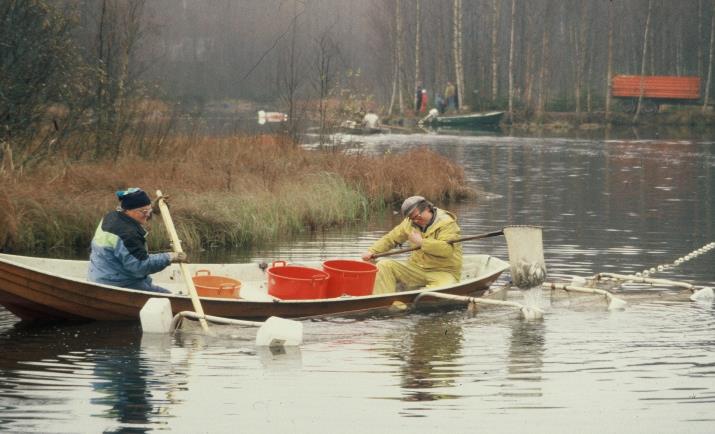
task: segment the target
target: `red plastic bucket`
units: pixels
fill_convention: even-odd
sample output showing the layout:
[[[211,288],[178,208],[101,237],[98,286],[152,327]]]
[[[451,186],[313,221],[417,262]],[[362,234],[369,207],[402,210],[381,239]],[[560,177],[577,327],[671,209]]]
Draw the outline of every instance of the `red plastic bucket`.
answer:
[[[372,294],[377,271],[377,267],[373,264],[365,261],[347,260],[329,260],[323,262],[323,268],[330,276],[327,288],[326,297],[329,298],[339,297],[344,294],[356,296],[362,296]]]
[[[268,277],[268,293],[271,295],[281,299],[320,299],[325,298],[328,281],[330,276],[325,272],[321,270],[313,268],[300,266],[288,266],[285,261],[275,261],[267,271]]]
[[[201,269],[203,270],[197,270],[195,274],[192,278],[196,289],[199,296],[229,298],[238,298],[241,285],[240,281],[232,278],[221,276],[213,276],[209,270]]]

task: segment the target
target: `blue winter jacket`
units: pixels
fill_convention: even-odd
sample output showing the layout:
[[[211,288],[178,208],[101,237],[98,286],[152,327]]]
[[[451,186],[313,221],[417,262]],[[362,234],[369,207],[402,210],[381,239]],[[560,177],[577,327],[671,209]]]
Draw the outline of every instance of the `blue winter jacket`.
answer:
[[[100,221],[91,244],[91,249],[88,279],[94,282],[122,287],[151,291],[168,292],[152,284],[152,280],[149,274],[158,272],[170,265],[170,257],[169,253],[148,254],[146,247],[146,230],[136,221],[122,212],[114,211],[109,213]]]

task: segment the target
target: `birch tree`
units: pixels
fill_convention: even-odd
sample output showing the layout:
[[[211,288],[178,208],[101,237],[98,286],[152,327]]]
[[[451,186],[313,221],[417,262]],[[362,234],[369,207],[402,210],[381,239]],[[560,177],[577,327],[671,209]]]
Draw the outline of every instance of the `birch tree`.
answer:
[[[421,55],[421,43],[420,39],[421,33],[421,0],[416,0],[415,9],[415,60],[414,83],[413,89],[416,89],[422,75],[420,70],[421,64],[420,65]],[[415,107],[414,107],[416,114],[418,109],[417,104],[417,100],[415,97]]]
[[[402,46],[403,26],[402,19],[401,0],[395,0],[395,15],[394,13],[395,24],[394,43],[393,74],[392,89],[388,113],[393,114],[395,102],[396,99],[399,110],[399,114],[404,114],[404,110],[402,82],[403,60]]]
[[[708,106],[710,91],[712,80],[713,65],[715,53],[715,0],[712,1],[711,20],[711,26],[709,46],[709,53],[708,70],[706,82],[705,87],[705,93],[703,101],[702,112],[704,113]]]
[[[462,0],[453,0],[453,56],[455,73],[457,104],[456,108],[458,112],[460,108],[464,103],[463,99],[465,87],[464,80],[464,72],[462,46],[463,46],[463,38],[462,23],[463,19],[462,8]]]
[[[605,111],[606,121],[610,120],[611,114],[611,104],[612,82],[613,52],[613,4],[610,0],[607,5],[608,23],[607,48],[607,65],[606,84],[605,107]]]
[[[513,121],[513,109],[514,87],[514,38],[515,28],[516,6],[516,0],[512,0],[511,3],[510,32],[509,52],[508,69],[508,113],[510,122]]]
[[[491,98],[494,103],[498,96],[498,68],[499,54],[498,39],[499,29],[500,7],[500,0],[492,0],[491,51]]]
[[[644,78],[646,67],[647,53],[649,36],[650,24],[652,8],[652,0],[648,0],[648,4],[646,20],[644,34],[642,56],[641,68],[640,77],[640,89],[639,96],[637,104],[636,111],[633,118],[633,123],[637,123],[643,101],[644,91]]]

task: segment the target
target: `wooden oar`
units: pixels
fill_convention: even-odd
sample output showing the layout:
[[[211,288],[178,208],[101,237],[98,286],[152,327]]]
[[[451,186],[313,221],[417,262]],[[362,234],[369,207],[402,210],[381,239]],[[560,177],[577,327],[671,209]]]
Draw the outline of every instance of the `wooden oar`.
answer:
[[[447,241],[447,243],[452,244],[460,242],[491,237],[502,235],[504,234],[503,230],[498,230],[500,231],[496,231],[477,235],[465,237],[453,240]],[[406,248],[385,252],[383,253],[373,254],[372,258],[376,258],[395,255],[412,251],[418,250],[422,247],[416,246],[414,247]]]
[[[181,241],[178,236],[172,219],[168,207],[165,202],[161,191],[157,189],[156,193],[158,198],[157,202],[164,224],[170,236],[174,250],[177,254],[183,252]],[[179,263],[180,270],[188,288],[192,303],[195,311],[199,317],[200,323],[204,331],[208,332],[208,326],[203,309],[191,276],[185,263]]]

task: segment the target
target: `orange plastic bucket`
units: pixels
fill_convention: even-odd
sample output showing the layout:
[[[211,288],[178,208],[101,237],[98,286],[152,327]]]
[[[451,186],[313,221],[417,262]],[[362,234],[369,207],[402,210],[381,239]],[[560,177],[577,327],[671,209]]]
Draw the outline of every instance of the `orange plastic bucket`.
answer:
[[[228,277],[211,275],[209,270],[201,269],[203,270],[197,270],[195,274],[192,278],[196,289],[199,296],[226,298],[238,298],[241,285],[241,281]]]
[[[330,276],[327,290],[326,297],[330,298],[339,297],[344,294],[356,296],[362,296],[372,294],[377,271],[377,267],[373,264],[365,261],[347,260],[329,260],[323,262],[323,268]]]
[[[268,277],[268,293],[271,295],[281,299],[318,299],[325,298],[327,284],[330,276],[325,272],[321,270],[313,268],[300,266],[288,266],[285,261],[275,261],[267,271]]]

